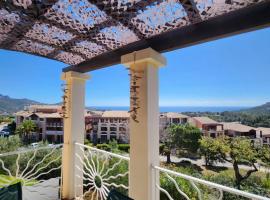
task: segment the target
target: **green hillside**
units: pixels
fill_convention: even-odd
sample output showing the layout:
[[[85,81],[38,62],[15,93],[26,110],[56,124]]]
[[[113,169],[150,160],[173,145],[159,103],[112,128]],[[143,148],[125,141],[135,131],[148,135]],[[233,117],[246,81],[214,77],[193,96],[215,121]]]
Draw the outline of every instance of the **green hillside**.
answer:
[[[12,98],[8,96],[5,96],[0,94],[0,114],[11,114],[13,113],[24,109],[24,107],[33,104],[42,104],[42,103],[35,101],[27,99],[18,99]]]
[[[244,110],[239,111],[242,112],[254,114],[270,114],[270,102],[268,102],[264,104],[256,107],[251,108]]]

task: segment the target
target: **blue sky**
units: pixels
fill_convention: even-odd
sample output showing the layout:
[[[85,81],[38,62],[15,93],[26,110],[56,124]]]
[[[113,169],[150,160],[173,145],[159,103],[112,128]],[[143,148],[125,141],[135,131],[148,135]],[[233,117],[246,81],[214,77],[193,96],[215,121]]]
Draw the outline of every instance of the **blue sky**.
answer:
[[[169,64],[165,67],[160,69],[160,106],[252,106],[262,104],[270,100],[270,28],[244,34],[174,51],[164,54]],[[60,88],[61,82],[60,77],[62,68],[66,66],[65,64],[55,61],[26,54],[9,51],[0,50],[0,94],[8,95],[14,98],[27,98],[46,103],[51,103],[60,102],[62,94]],[[87,82],[86,101],[86,105],[91,106],[125,106],[129,105],[129,82],[128,72],[123,65],[117,65],[108,68],[90,72],[92,78]]]

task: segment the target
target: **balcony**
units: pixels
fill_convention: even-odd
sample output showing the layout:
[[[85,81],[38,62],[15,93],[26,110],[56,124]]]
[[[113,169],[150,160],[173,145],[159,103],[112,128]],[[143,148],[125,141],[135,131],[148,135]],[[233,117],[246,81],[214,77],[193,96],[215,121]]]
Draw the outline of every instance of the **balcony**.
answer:
[[[46,134],[49,135],[63,135],[63,131],[53,130],[46,130]]]
[[[43,147],[35,149],[16,151],[18,152],[11,152],[0,155],[1,170],[0,181],[0,188],[6,187],[20,181],[22,185],[23,200],[41,200],[45,199],[56,200],[61,199],[62,190],[61,189],[61,172],[62,164],[61,160],[62,146],[57,145],[52,147]],[[80,200],[107,200],[110,190],[115,189],[128,197],[129,191],[129,166],[130,158],[124,155],[116,154],[84,145],[79,143],[75,143],[76,155],[78,162],[74,163],[76,171],[76,176],[82,184],[75,181],[74,187],[76,192],[75,199]],[[221,200],[230,198],[225,198],[229,193],[231,198],[236,199],[244,196],[246,199],[269,200],[269,198],[264,197],[242,191],[204,180],[167,169],[163,167],[156,166],[152,166],[152,171],[155,175],[155,187],[160,196],[154,199],[167,199],[171,200],[176,199],[197,199],[201,200],[208,199],[216,199]],[[191,187],[192,193],[187,193],[185,187]],[[175,191],[172,195],[165,187]],[[159,181],[163,176],[163,182]]]

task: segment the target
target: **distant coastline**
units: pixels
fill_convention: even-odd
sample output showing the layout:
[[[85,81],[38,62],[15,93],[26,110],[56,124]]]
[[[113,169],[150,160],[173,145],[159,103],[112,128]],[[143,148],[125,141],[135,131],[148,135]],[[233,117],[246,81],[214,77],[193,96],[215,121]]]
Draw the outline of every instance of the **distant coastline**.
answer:
[[[181,106],[173,107],[161,106],[160,108],[160,112],[216,112],[233,111],[237,111],[250,108],[251,107],[236,107],[232,106],[216,107],[205,107]],[[127,106],[93,106],[89,107],[88,108],[88,109],[101,110],[120,110],[125,111],[129,110],[129,107]]]

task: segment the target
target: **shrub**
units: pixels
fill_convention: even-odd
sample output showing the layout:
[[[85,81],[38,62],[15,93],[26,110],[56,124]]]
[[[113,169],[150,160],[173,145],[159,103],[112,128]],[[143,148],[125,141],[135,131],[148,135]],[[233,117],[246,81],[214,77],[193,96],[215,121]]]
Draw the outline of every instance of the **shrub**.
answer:
[[[130,147],[130,145],[128,144],[119,144],[118,147],[118,149],[127,153],[129,153]]]
[[[84,144],[91,147],[93,146],[93,142],[92,144],[91,141],[87,139],[85,139]]]
[[[97,144],[96,148],[101,149],[107,151],[111,151],[111,149],[108,144]]]

